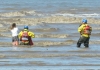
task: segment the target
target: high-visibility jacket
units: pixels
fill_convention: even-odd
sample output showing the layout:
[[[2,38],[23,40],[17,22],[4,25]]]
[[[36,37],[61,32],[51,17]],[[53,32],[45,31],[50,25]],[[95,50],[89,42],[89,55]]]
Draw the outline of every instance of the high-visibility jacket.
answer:
[[[32,44],[31,39],[31,38],[35,38],[35,34],[33,32],[29,31],[26,29],[25,29],[21,31],[18,36],[19,36],[19,37],[22,42],[27,42],[25,43],[29,42],[30,43],[31,42]],[[24,32],[27,32],[28,36],[28,38],[29,40],[24,41],[21,39],[23,35]]]
[[[86,24],[83,24],[79,26],[78,31],[82,36],[86,37],[90,37],[90,34],[87,34],[83,33],[85,27],[90,25]],[[92,27],[91,26],[90,31],[92,31]]]

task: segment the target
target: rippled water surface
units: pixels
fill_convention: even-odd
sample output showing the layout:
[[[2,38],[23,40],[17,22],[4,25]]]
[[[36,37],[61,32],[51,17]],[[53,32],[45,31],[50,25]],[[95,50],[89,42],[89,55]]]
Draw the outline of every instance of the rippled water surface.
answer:
[[[0,3],[0,29],[0,70],[68,70],[81,70],[100,69],[100,39],[99,41],[100,33],[100,27],[99,23],[100,13],[100,0],[2,0]],[[35,33],[35,35],[36,37],[32,39],[34,43],[34,46],[20,46],[22,45],[16,46],[12,46],[11,43],[12,42],[11,37],[11,32],[9,31],[9,27],[12,22],[18,23],[17,27],[18,25],[19,30],[22,30],[24,25],[28,25],[30,30]],[[88,23],[91,23],[92,29],[93,29],[92,34],[90,38],[90,46],[89,48],[85,48],[82,43],[81,48],[77,48],[76,45],[76,44],[80,36],[77,30],[80,24],[79,25],[79,21],[80,23],[82,18],[86,18],[88,19]]]
[[[22,16],[27,17],[38,17],[53,16],[63,16],[78,17],[91,17],[100,18],[99,15],[100,17],[100,11],[99,13],[100,9],[99,11],[100,6],[99,2],[100,2],[99,0],[9,0],[11,1],[6,0],[2,0],[0,3],[0,12],[1,12],[0,16],[5,17],[24,17]],[[35,11],[35,15],[34,13]]]
[[[5,70],[56,70],[77,69],[100,69],[100,51],[99,47],[100,43],[99,38],[98,40],[99,37],[97,33],[100,32],[95,28],[99,28],[98,24],[96,25],[90,24],[93,28],[94,30],[91,36],[90,43],[90,47],[88,48],[84,48],[83,44],[81,47],[82,48],[77,48],[76,45],[76,43],[79,37],[79,33],[77,31],[77,26],[78,28],[79,24],[71,24],[73,23],[67,24],[62,24],[64,23],[56,24],[45,24],[45,23],[43,24],[41,26],[41,24],[34,26],[29,26],[31,31],[32,31],[37,35],[44,34],[42,35],[48,34],[51,36],[47,37],[46,36],[40,37],[33,38],[34,43],[40,41],[51,41],[51,43],[54,42],[62,42],[71,40],[73,43],[68,45],[64,45],[62,44],[58,45],[40,46],[37,45],[33,46],[24,46],[26,47],[20,46],[14,46],[8,45],[5,46],[1,45],[0,48],[0,69]],[[11,38],[9,37],[0,37],[0,41],[7,42],[7,41],[11,42]],[[69,36],[64,38],[63,37],[61,38],[55,36],[54,38],[52,35],[53,34],[60,34],[62,35],[65,34]],[[21,25],[19,28],[20,29],[22,29]],[[2,33],[4,34],[3,31]]]

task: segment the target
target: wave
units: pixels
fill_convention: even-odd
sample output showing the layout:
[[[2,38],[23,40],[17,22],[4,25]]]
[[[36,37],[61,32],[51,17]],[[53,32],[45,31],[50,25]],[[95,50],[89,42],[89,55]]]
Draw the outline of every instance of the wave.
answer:
[[[22,24],[33,25],[37,25],[37,23],[44,23],[42,22],[47,23],[81,23],[81,21],[83,18],[87,18],[88,19],[88,23],[100,23],[99,17],[100,19],[100,14],[96,13],[90,14],[76,14],[62,13],[49,14],[39,13],[33,10],[29,10],[27,11],[20,11],[12,12],[4,13],[0,13],[0,17],[1,15],[0,19],[2,23],[10,24],[14,22],[18,24]]]
[[[99,17],[100,19],[100,14],[95,13],[91,14],[72,14],[66,13],[60,14],[62,13],[56,13],[58,14],[54,14],[54,16],[60,16],[73,17]]]
[[[35,13],[37,14],[33,14],[33,16],[43,17],[54,16],[58,16],[71,17],[80,17],[85,18],[89,17],[96,18],[100,18],[100,14],[96,13],[90,14],[75,14],[65,13],[61,13],[51,14],[47,14]]]
[[[35,36],[38,38],[66,38],[70,35],[64,34],[41,34],[39,35]]]
[[[36,13],[35,12],[34,10],[30,11],[19,11],[13,12],[1,13],[0,14],[1,17],[24,17],[28,15],[32,15]]]
[[[50,16],[50,17],[36,18],[0,18],[1,22],[2,23],[9,24],[13,23],[17,23],[19,25],[35,25],[45,23],[81,23],[81,20],[84,18],[78,17],[71,17],[57,16]],[[87,18],[89,24],[90,23],[93,24],[91,23],[96,24],[100,24],[100,20],[99,19],[91,18]]]
[[[87,14],[83,13],[85,14],[78,14],[64,13],[54,13],[56,14],[47,13],[49,14],[45,13],[39,13],[34,10],[30,10],[24,11],[25,10],[21,11],[18,11],[12,12],[0,13],[0,16],[3,17],[9,17],[7,18],[12,17],[27,17],[31,16],[33,18],[34,17],[38,18],[36,17],[40,18],[39,17],[41,18],[42,17],[54,16],[58,16],[71,17],[80,17],[85,18],[89,17],[96,18],[100,18],[100,14],[96,13]]]

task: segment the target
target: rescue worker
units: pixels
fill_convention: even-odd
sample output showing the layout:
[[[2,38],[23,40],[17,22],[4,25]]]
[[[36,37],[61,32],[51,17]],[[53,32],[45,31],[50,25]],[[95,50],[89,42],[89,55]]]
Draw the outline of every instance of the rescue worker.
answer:
[[[30,39],[35,37],[35,34],[32,32],[28,30],[28,26],[24,26],[24,30],[23,30],[19,33],[19,37],[21,42],[20,41],[20,45],[33,45],[32,39]]]
[[[83,19],[82,22],[83,23],[79,26],[78,31],[80,33],[80,37],[77,43],[77,47],[79,48],[80,47],[83,42],[86,49],[87,48],[89,47],[89,41],[92,29],[92,27],[90,27],[87,23],[87,19]]]

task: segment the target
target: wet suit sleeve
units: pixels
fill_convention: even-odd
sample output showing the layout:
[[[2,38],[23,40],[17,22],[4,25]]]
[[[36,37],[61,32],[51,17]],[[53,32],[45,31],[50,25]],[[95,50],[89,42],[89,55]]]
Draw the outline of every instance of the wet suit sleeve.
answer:
[[[80,34],[83,28],[82,24],[78,29],[78,31]]]
[[[34,33],[29,31],[28,34],[30,37],[35,38],[35,34]]]

